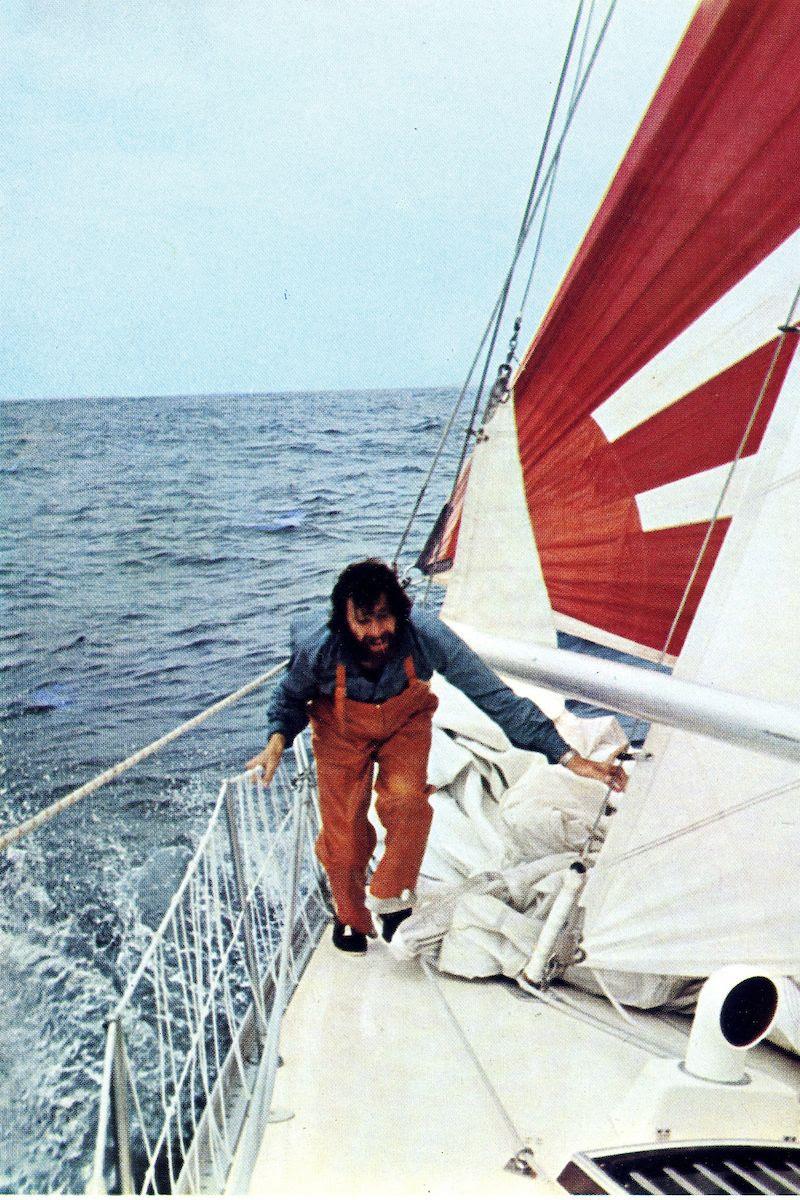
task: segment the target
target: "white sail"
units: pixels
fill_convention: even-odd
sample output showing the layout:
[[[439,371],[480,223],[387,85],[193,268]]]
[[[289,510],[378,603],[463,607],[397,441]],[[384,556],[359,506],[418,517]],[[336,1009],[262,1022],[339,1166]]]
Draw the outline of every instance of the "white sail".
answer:
[[[784,974],[800,973],[800,774],[797,765],[688,734],[653,729],[647,743],[655,758],[644,767],[622,804],[585,892],[584,950],[595,968],[682,975],[704,975],[730,961],[744,961]],[[794,359],[759,454],[753,466],[743,504],[734,519],[674,673],[684,678],[755,696],[800,705],[800,541],[797,524],[800,507],[800,361]]]
[[[509,401],[499,405],[483,429],[473,454],[462,509],[458,548],[453,567],[447,577],[447,592],[440,616],[470,644],[474,635],[512,637],[522,642],[555,647],[556,641],[554,622],[525,498],[513,404]],[[502,677],[520,693],[534,700],[554,720],[564,712],[563,699],[555,694],[504,673]]]
[[[457,555],[447,581],[447,593],[442,609],[442,619],[488,634],[498,634],[546,645],[556,645],[554,623],[525,499],[513,405],[510,401],[499,405],[483,430],[474,451],[463,505]]]

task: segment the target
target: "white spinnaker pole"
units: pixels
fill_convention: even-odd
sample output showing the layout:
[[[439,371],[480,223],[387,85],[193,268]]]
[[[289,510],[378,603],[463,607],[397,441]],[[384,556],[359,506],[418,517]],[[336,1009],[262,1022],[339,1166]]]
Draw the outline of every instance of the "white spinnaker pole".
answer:
[[[539,647],[479,632],[451,621],[447,622],[491,666],[505,676],[527,682],[651,722],[702,735],[751,750],[800,763],[800,708],[671,677],[658,672],[546,646]]]

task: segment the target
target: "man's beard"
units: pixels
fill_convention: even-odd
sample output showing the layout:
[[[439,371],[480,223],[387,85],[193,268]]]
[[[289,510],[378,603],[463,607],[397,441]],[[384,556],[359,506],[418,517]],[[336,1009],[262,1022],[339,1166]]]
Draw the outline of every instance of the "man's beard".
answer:
[[[341,629],[341,636],[346,649],[350,655],[358,661],[374,667],[385,664],[394,652],[398,639],[397,633],[385,633],[381,639],[367,638],[361,639],[356,637],[349,628]]]

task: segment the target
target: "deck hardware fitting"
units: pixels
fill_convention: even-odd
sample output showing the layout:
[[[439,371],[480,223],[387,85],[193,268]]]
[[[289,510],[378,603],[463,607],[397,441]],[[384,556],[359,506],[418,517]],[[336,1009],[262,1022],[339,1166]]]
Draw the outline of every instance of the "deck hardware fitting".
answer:
[[[520,1149],[505,1165],[504,1170],[527,1177],[536,1178],[538,1173],[535,1163],[534,1153],[531,1147],[525,1146]]]

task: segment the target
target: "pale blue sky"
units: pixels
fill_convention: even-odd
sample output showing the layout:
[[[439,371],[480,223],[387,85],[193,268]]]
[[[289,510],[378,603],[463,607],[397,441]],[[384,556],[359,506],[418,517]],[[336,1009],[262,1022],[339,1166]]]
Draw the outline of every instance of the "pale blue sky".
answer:
[[[0,307],[0,397],[253,392],[457,384],[462,381],[508,263],[575,8],[568,0],[6,0],[0,20],[2,67],[0,222],[3,286]],[[621,0],[566,150],[541,273],[527,319],[529,336],[576,246],[694,7],[691,0]]]

